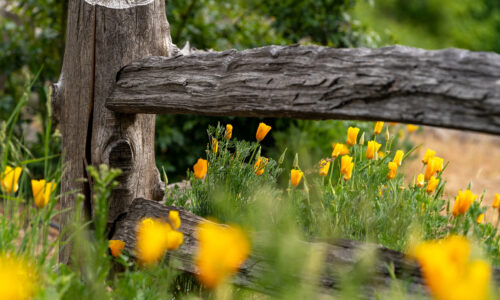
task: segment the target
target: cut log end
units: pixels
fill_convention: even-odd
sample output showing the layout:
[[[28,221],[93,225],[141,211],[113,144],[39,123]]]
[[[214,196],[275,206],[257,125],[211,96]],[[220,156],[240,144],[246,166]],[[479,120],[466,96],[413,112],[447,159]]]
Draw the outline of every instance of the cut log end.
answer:
[[[121,0],[85,0],[85,2],[91,5],[95,5],[102,6],[107,8],[116,9],[126,9],[134,7],[146,5],[150,4],[154,2],[154,0],[125,0],[127,1]]]

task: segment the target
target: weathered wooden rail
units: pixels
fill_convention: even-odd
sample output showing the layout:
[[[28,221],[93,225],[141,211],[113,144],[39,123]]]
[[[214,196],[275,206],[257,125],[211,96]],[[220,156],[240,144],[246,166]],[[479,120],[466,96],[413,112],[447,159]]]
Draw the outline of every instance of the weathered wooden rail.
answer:
[[[186,56],[162,57],[152,57],[136,61],[126,66],[119,73],[116,85],[105,106],[114,112],[161,114],[172,113],[251,117],[288,117],[304,119],[335,119],[380,120],[403,122],[469,130],[500,134],[500,55],[494,53],[476,52],[454,49],[431,51],[400,46],[372,49],[337,49],[324,47],[295,45],[291,46],[271,46],[241,51],[208,52]]]
[[[60,124],[63,141],[63,162],[65,171],[61,183],[61,209],[70,209],[62,215],[61,226],[70,223],[76,203],[75,191],[83,193],[87,200],[85,206],[89,218],[93,217],[92,189],[80,179],[89,179],[85,171],[86,164],[98,165],[104,163],[124,170],[110,200],[109,225],[115,229],[114,238],[126,241],[128,249],[132,251],[135,244],[135,223],[142,217],[165,217],[169,208],[145,198],[158,201],[163,198],[164,188],[155,165],[154,154],[154,138],[155,114],[182,113],[222,116],[289,117],[307,119],[347,119],[396,121],[500,134],[500,54],[452,49],[431,51],[398,46],[376,49],[336,49],[313,46],[271,46],[242,51],[206,52],[183,55],[171,41],[164,0],[70,0],[69,5],[66,47],[60,81],[54,85],[53,107]],[[386,265],[393,262],[397,279],[409,280],[410,291],[421,291],[422,280],[415,264],[399,253],[378,246],[379,259],[376,264],[376,275],[370,288],[389,285],[391,280]],[[340,240],[326,247],[325,271],[320,283],[326,288],[335,288],[338,279],[330,272],[340,265],[357,264],[356,255],[361,243]],[[181,270],[195,272],[192,260],[197,241],[193,233],[195,227],[202,219],[178,208],[181,212],[182,226],[186,241],[179,251],[171,253],[181,262]],[[255,279],[267,266],[253,254],[234,280],[239,284],[257,288]],[[68,263],[72,248],[70,242],[60,250],[60,262]],[[500,272],[495,270],[494,278],[500,282]]]

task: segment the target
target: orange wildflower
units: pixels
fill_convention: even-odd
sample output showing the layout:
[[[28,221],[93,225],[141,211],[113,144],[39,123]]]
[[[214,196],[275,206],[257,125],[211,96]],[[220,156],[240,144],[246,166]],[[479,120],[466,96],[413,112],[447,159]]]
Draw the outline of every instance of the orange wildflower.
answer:
[[[207,160],[199,158],[197,162],[194,166],[193,168],[194,172],[194,175],[196,179],[203,179],[207,173],[208,168],[208,164]]]
[[[375,123],[374,130],[374,134],[376,135],[380,134],[383,128],[384,124],[384,122],[379,121]]]
[[[266,124],[261,122],[259,125],[256,133],[256,137],[257,141],[262,141],[271,129],[271,126],[266,125]]]
[[[359,133],[360,129],[356,127],[349,127],[347,133],[347,144],[351,146],[355,145],[357,141],[357,137]]]
[[[387,175],[387,179],[391,180],[392,179],[396,176],[398,166],[397,163],[393,162],[389,162],[388,165],[389,171]]]
[[[375,153],[380,149],[381,145],[375,141],[368,141],[366,155],[367,159],[372,159],[375,157]]]
[[[256,161],[254,165],[254,172],[259,176],[261,176],[263,173],[268,162],[268,158],[263,157],[259,157]]]
[[[229,140],[229,138],[230,140],[232,136],[233,126],[231,124],[227,124],[226,126],[225,139]]]
[[[295,187],[297,187],[299,184],[303,176],[303,172],[299,170],[295,169],[292,169],[291,172],[291,184]]]
[[[122,253],[123,250],[125,246],[125,242],[124,242],[120,240],[109,240],[109,248],[113,257],[119,257]]]
[[[457,196],[454,204],[452,210],[452,214],[455,216],[462,215],[460,214],[465,214],[477,197],[478,196],[474,194],[469,190],[465,190],[467,191],[463,192],[460,190],[458,195]]]

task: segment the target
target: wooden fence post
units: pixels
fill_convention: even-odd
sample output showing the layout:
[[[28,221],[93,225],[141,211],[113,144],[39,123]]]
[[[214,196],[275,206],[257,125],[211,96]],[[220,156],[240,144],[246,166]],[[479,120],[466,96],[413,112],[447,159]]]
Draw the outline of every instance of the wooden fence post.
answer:
[[[116,80],[116,73],[124,66],[134,60],[154,55],[169,56],[172,52],[174,47],[171,42],[169,27],[166,17],[164,0],[71,0],[69,4],[66,46],[62,71],[58,83],[54,84],[54,109],[59,115],[62,138],[64,175],[61,184],[61,209],[70,209],[62,215],[61,224],[63,229],[69,224],[76,205],[76,192],[82,192],[86,197],[85,210],[92,217],[92,194],[88,184],[82,183],[79,179],[86,178],[85,164],[99,165],[103,163],[124,170],[119,179],[120,184],[113,192],[109,213],[109,222],[113,223],[117,216],[124,212],[133,199],[138,197],[159,200],[163,197],[161,180],[155,164],[154,149],[154,138],[155,116],[138,114],[134,115],[125,115],[112,112],[105,108],[105,101],[111,92]],[[67,244],[60,249],[59,257],[61,262],[68,263],[71,252],[71,244]],[[62,236],[63,243],[69,237],[67,233]]]

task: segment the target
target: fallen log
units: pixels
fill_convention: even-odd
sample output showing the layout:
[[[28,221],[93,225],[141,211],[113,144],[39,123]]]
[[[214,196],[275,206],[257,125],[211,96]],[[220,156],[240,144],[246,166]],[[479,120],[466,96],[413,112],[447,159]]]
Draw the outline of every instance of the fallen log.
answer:
[[[387,288],[396,280],[402,282],[409,292],[415,294],[427,294],[417,263],[406,258],[404,254],[377,245],[342,239],[338,239],[332,243],[311,243],[325,249],[324,262],[324,271],[320,278],[318,285],[326,291],[339,288],[340,280],[338,272],[348,267],[352,267],[360,263],[359,253],[369,247],[376,250],[377,258],[373,270],[366,270],[373,273],[373,277],[369,285],[364,287],[367,298],[372,298],[376,290]],[[196,275],[196,268],[192,260],[197,248],[196,226],[205,219],[195,215],[182,208],[163,205],[155,201],[138,198],[132,202],[127,213],[117,220],[112,238],[124,241],[126,245],[126,250],[134,257],[136,230],[136,224],[142,219],[147,217],[167,219],[169,210],[178,210],[182,221],[180,230],[184,235],[184,243],[178,250],[168,252],[170,257],[178,262],[177,269]],[[257,254],[253,253],[247,260],[233,279],[234,284],[246,287],[267,293],[273,294],[273,287],[261,286],[258,281],[259,275],[265,272],[269,272],[268,262]],[[391,271],[396,278],[391,278]]]

